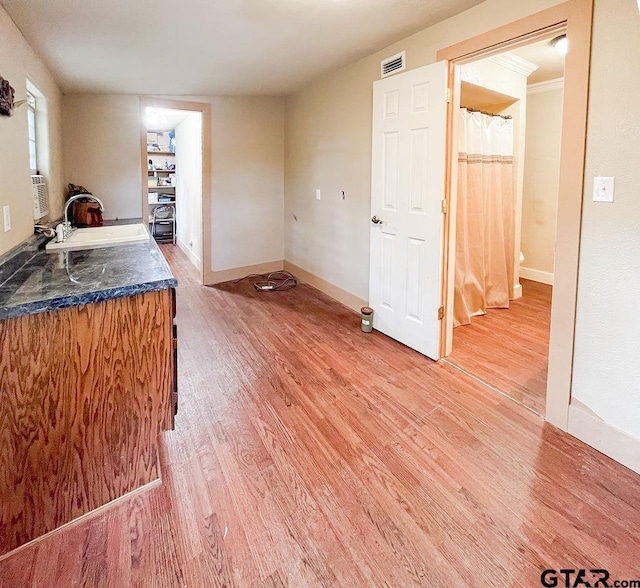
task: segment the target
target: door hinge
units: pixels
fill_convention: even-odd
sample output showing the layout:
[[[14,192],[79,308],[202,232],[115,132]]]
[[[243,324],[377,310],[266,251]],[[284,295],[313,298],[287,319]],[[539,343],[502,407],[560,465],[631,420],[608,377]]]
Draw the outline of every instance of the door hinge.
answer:
[[[447,88],[446,98],[446,102],[449,103],[453,102],[452,101],[452,90],[451,88]]]
[[[440,320],[444,319],[444,306],[442,306],[438,308],[438,320]]]
[[[443,214],[447,214],[448,210],[448,205],[447,200],[444,200],[444,198],[441,202],[441,211]]]

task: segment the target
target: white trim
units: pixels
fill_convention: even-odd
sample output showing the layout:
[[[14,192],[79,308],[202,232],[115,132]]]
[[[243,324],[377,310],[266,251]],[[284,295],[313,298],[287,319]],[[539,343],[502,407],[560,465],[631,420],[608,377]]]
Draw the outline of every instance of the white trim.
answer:
[[[487,61],[494,63],[504,68],[517,73],[526,77],[530,76],[534,72],[538,69],[538,66],[512,53],[507,52],[492,56],[487,58]]]
[[[520,267],[519,276],[522,278],[549,285],[553,285],[554,279],[554,274],[552,273],[525,267]]]
[[[586,406],[573,398],[569,407],[568,432],[582,441],[635,472],[640,474],[640,439],[616,428],[603,420]]]
[[[550,91],[561,90],[564,88],[564,77],[549,80],[535,83],[528,85],[527,90],[528,95],[541,93]]]
[[[513,295],[513,300],[516,300],[522,297],[523,293],[522,285],[519,283],[515,285],[514,284]]]
[[[176,237],[176,242],[178,246],[185,254],[196,268],[199,269],[201,268],[202,262],[200,258],[194,253],[186,243],[179,238]]]

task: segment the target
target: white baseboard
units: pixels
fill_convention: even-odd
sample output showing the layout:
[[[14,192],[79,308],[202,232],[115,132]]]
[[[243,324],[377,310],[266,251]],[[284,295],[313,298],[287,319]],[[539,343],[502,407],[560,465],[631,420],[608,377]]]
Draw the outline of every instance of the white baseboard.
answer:
[[[513,293],[513,300],[516,300],[522,297],[523,293],[522,285],[518,283],[518,284],[514,286]]]
[[[554,277],[554,273],[546,272],[524,267],[520,267],[519,272],[519,277],[526,279],[549,285],[553,285]]]
[[[204,281],[205,285],[212,285],[242,278],[251,274],[262,274],[282,270],[284,266],[284,260],[268,262],[263,263],[216,271],[207,270]]]
[[[367,301],[312,273],[290,262],[284,261],[284,269],[290,272],[302,281],[308,284],[344,305],[358,313],[363,306],[367,306]]]
[[[178,246],[185,254],[189,259],[194,266],[199,270],[201,269],[202,262],[194,252],[190,249],[188,245],[178,238],[177,237],[176,242]]]
[[[640,474],[640,440],[618,429],[607,423],[583,404],[573,399],[569,407],[568,432],[582,441],[635,472]]]

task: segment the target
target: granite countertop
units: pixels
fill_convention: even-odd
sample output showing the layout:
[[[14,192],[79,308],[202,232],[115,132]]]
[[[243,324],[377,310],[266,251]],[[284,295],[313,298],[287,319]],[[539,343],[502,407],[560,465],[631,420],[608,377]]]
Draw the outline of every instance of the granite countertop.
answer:
[[[157,244],[151,237],[149,241],[94,249],[48,252],[44,250],[42,241],[32,241],[0,265],[0,320],[91,303],[153,291],[161,290],[177,286],[177,281],[173,276]]]

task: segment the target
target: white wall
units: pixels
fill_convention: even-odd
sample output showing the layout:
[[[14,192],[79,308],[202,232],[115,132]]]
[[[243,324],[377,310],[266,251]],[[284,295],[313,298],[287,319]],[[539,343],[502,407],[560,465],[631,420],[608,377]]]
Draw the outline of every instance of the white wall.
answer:
[[[39,129],[40,136],[48,145],[48,155],[40,154],[40,170],[47,178],[50,197],[50,218],[55,219],[61,216],[64,199],[62,171],[61,116],[61,93],[53,77],[28,44],[2,7],[0,7],[0,74],[9,81],[16,92],[15,101],[25,100],[27,78],[45,95],[45,104],[39,103],[38,110],[44,107],[47,111],[48,127]],[[0,255],[6,252],[33,234],[33,205],[28,147],[27,108],[23,105],[15,110],[12,117],[0,116],[0,213],[5,205],[10,205],[12,229],[4,233],[0,214]]]
[[[638,307],[640,287],[640,152],[638,145],[640,122],[637,112],[640,83],[637,68],[640,63],[640,14],[635,0],[596,0],[594,22],[587,144],[587,158],[579,273],[573,384],[573,397],[585,405],[612,426],[640,439],[640,315]],[[592,203],[593,177],[602,176],[615,176],[615,202],[611,204]]]
[[[275,97],[165,97],[170,99],[209,103],[212,109],[211,204],[212,270],[217,271],[283,259],[284,139],[284,99]],[[141,211],[140,96],[72,95],[64,98],[65,170],[67,181],[84,185],[106,201],[106,218],[141,217]]]
[[[544,90],[548,85],[544,84],[536,87],[529,93],[527,107],[527,127],[524,170],[524,188],[522,214],[522,251],[525,257],[523,267],[536,273],[531,274],[526,272],[526,276],[536,276],[541,271],[547,279],[553,279],[554,265],[559,179],[563,92],[561,85],[551,86],[552,90]]]
[[[411,69],[434,62],[437,50],[543,9],[558,3],[552,0],[536,0],[525,3],[506,0],[489,0],[484,3],[410,37],[310,84],[287,99],[286,123],[285,212],[285,256],[287,260],[363,299],[368,298],[368,281],[371,157],[372,84],[380,75],[380,60],[406,49],[407,67]],[[322,201],[315,200],[315,188],[322,189]],[[346,191],[346,200],[341,201],[340,190]]]
[[[175,128],[176,144],[176,199],[177,221],[177,238],[179,244],[187,253],[191,261],[199,270],[202,259],[202,115],[198,112],[192,112]]]
[[[63,100],[63,121],[65,182],[82,185],[95,195],[102,199],[105,205],[104,219],[138,218],[142,216],[141,143],[141,121],[140,100],[138,96],[120,95],[86,95],[66,95]]]

